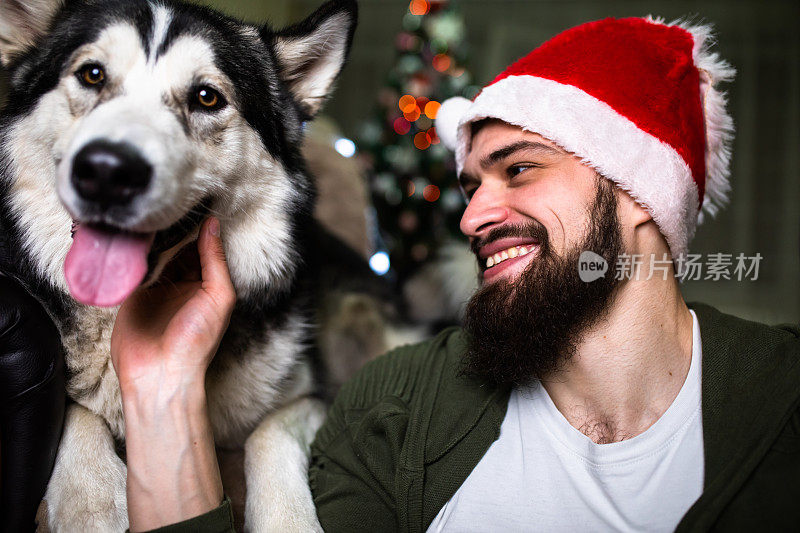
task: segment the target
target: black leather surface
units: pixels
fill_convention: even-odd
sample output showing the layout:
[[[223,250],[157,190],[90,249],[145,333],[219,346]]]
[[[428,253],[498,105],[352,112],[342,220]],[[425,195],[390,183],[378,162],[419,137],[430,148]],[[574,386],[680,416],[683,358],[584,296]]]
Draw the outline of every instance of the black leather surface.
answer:
[[[11,278],[0,274],[0,460],[0,531],[33,531],[37,508],[44,493],[53,465],[62,429],[65,404],[65,391],[63,357],[60,337],[54,324],[41,305]]]

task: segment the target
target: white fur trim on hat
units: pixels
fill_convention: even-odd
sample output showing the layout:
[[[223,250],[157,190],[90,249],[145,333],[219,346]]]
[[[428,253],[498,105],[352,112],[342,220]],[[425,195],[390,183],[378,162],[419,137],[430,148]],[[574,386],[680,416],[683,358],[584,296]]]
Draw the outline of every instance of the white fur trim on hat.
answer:
[[[607,104],[573,86],[538,77],[524,75],[508,77],[485,88],[459,118],[455,147],[458,172],[462,171],[471,140],[470,123],[487,118],[495,118],[541,135],[581,158],[585,164],[591,167],[626,191],[651,214],[670,247],[673,258],[686,253],[696,228],[699,204],[698,191],[688,166],[674,148],[642,130]]]

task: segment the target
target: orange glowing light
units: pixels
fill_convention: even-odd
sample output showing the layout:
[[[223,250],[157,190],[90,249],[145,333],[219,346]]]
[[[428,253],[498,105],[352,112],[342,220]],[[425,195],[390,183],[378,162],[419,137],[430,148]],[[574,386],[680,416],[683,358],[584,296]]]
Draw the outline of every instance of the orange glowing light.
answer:
[[[404,117],[407,121],[412,122],[414,122],[420,118],[421,114],[420,110],[418,107],[414,107],[411,111],[407,112],[404,112]]]
[[[436,132],[436,131],[435,127],[432,127],[426,131],[430,139],[431,143],[431,144],[435,145],[440,143],[440,140]]]
[[[444,54],[438,54],[433,58],[432,63],[434,69],[440,72],[444,72],[450,68],[451,64],[451,59],[448,55]]]
[[[431,202],[435,202],[439,199],[440,195],[440,190],[437,186],[433,185],[429,185],[424,188],[423,193],[423,197],[426,201]]]
[[[407,94],[403,96],[399,99],[398,106],[403,113],[410,112],[417,107],[417,101],[415,97]]]
[[[412,15],[419,15],[417,16],[425,15],[429,12],[430,8],[429,3],[425,0],[412,0],[409,5],[409,10]]]
[[[424,150],[430,147],[431,141],[427,133],[423,132],[418,132],[414,137],[414,144],[416,148],[420,150]]]
[[[424,110],[425,114],[431,119],[435,119],[441,105],[439,102],[434,101],[430,101],[425,105]]]
[[[412,197],[415,193],[416,187],[415,189],[415,185],[413,182],[409,181],[407,185],[407,195],[408,197]]]
[[[408,121],[401,117],[396,119],[393,123],[393,128],[395,132],[399,135],[405,135],[410,131],[411,125]]]

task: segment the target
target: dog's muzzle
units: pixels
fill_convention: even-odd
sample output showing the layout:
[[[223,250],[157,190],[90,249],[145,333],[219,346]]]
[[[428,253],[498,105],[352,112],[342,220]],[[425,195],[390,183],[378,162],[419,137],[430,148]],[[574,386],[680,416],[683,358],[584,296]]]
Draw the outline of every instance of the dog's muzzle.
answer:
[[[123,206],[146,191],[152,178],[153,168],[140,154],[138,150],[129,144],[100,140],[89,143],[78,152],[73,160],[71,182],[76,192],[83,200],[97,204],[101,207]]]
[[[156,232],[136,233],[104,224],[82,221],[73,226],[73,241],[64,263],[65,279],[72,295],[78,302],[91,306],[112,307],[120,304],[141,284],[148,271],[148,257]],[[73,158],[70,179],[75,192],[90,210],[101,213],[127,207],[136,198],[147,191],[153,176],[153,168],[131,144],[102,140],[96,140],[83,147]]]

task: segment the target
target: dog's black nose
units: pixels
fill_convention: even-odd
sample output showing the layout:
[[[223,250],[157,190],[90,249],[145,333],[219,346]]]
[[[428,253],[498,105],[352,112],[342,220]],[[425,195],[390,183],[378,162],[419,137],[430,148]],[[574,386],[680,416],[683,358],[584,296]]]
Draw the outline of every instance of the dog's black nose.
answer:
[[[152,176],[152,168],[133,146],[123,143],[115,143],[107,141],[94,141],[82,148],[74,158],[73,163],[71,181],[77,192],[83,199],[108,206],[125,204],[145,190],[149,184]]]

